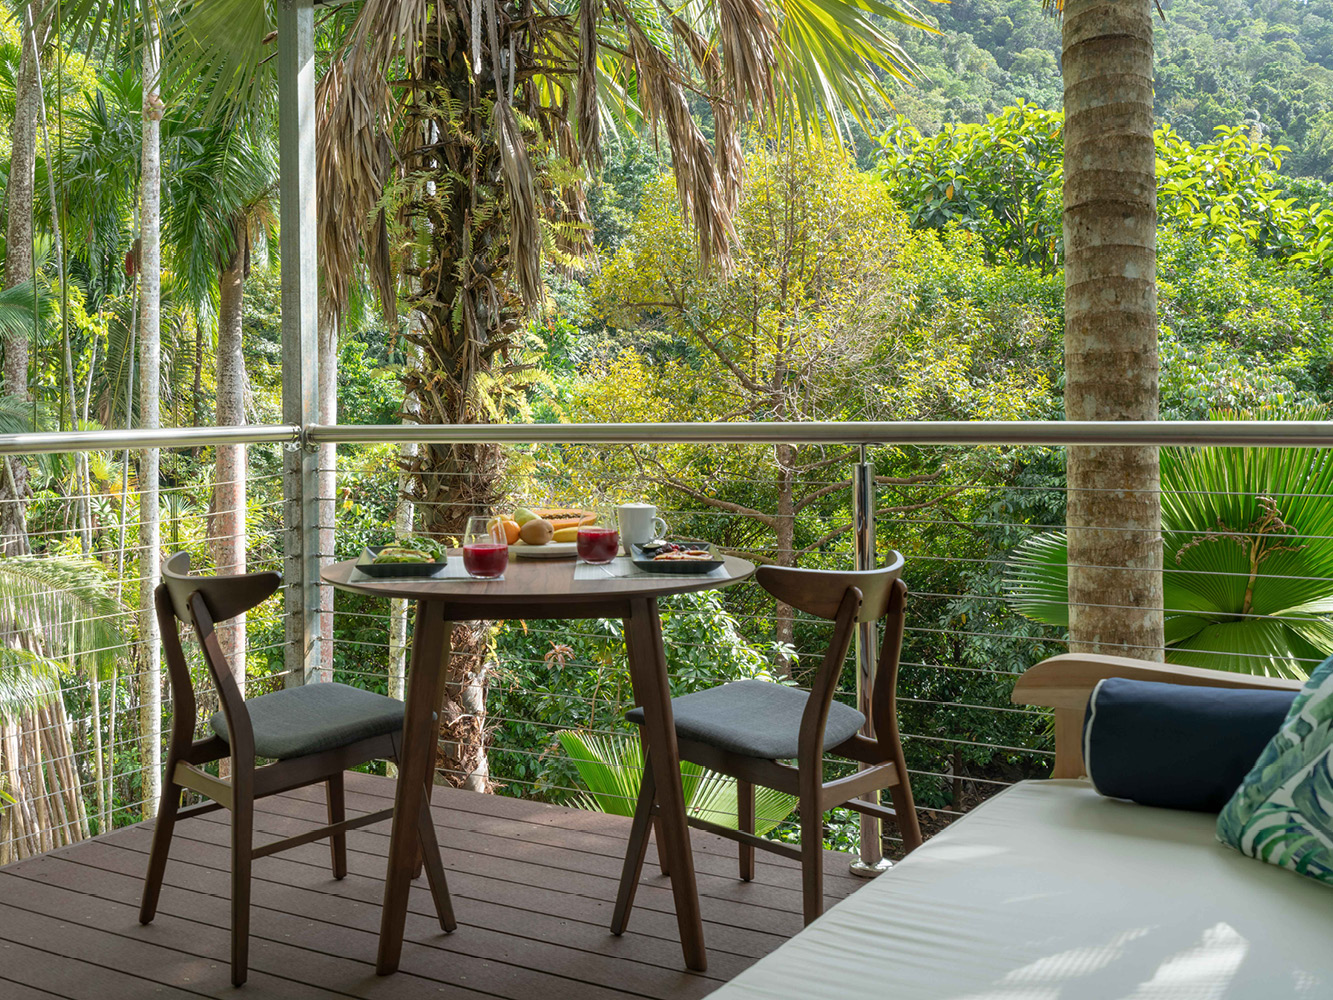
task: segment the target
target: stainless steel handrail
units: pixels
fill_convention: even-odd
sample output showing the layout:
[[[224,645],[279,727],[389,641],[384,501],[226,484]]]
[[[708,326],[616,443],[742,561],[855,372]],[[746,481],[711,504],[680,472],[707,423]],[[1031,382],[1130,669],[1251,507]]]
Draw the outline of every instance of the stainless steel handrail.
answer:
[[[0,435],[0,454],[46,454],[88,451],[110,451],[184,447],[202,447],[231,444],[276,443],[299,443],[302,429],[295,425],[252,425],[235,427],[165,428],[152,430],[112,430],[49,432]]]
[[[768,422],[706,423],[383,425],[254,425],[249,426],[52,432],[0,435],[0,454],[46,454],[84,451],[211,446],[221,444],[369,444],[394,443],[618,444],[792,444],[940,446],[1264,446],[1333,447],[1333,422],[1255,421],[1068,422],[1064,421],[932,421],[924,422]]]
[[[403,443],[612,444],[874,444],[943,446],[1196,445],[1333,447],[1333,422],[1245,421],[1080,422],[1068,421],[906,421],[900,422],[740,422],[585,424],[349,425],[309,425],[304,436],[310,443]]]

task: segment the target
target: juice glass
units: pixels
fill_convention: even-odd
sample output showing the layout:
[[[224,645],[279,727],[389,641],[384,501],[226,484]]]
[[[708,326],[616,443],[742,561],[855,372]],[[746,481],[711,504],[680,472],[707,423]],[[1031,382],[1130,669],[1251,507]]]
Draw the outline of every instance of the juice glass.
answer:
[[[605,564],[611,562],[619,552],[620,536],[614,511],[598,511],[593,521],[579,526],[576,539],[578,557],[585,562],[592,564]]]
[[[463,562],[465,570],[470,576],[480,579],[495,579],[502,578],[508,563],[508,546],[503,526],[495,519],[482,516],[469,517],[463,537]]]

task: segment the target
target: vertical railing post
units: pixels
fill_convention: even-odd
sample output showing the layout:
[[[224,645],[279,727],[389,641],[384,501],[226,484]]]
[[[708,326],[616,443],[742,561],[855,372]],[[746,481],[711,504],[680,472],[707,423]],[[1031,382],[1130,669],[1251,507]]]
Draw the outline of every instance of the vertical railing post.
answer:
[[[319,421],[316,226],[314,0],[278,0],[278,53],[283,408],[284,422],[305,428]],[[284,456],[284,576],[286,584],[286,682],[290,686],[315,678],[320,668],[319,507],[318,454],[303,436]]]
[[[861,444],[858,461],[853,471],[853,516],[855,567],[858,571],[872,570],[877,567],[875,512],[875,476],[873,464],[868,461],[867,447]],[[874,737],[874,724],[871,709],[871,701],[877,665],[877,631],[875,622],[858,623],[856,635],[856,682],[858,708],[867,718],[861,732],[870,739]],[[880,821],[875,817],[860,815],[859,857],[849,864],[853,874],[871,877],[891,867],[891,862],[882,853]],[[864,797],[869,801],[878,803],[878,793],[873,792]]]

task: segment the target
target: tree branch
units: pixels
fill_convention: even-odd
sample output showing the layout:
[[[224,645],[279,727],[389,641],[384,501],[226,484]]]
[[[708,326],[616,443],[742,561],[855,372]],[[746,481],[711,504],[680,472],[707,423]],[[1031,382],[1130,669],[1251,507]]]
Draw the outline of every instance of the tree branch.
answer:
[[[792,467],[792,471],[798,474],[808,473],[837,463],[845,460],[856,453],[856,449],[849,449],[837,455],[804,465]]]
[[[818,549],[837,538],[847,533],[852,530],[852,525],[849,523],[827,533],[815,542],[793,552],[794,559]]]
[[[651,465],[660,471],[662,475],[653,475],[648,472],[648,467],[636,449],[631,446],[630,452],[638,467],[647,477],[649,482],[678,490],[711,507],[754,519],[772,529],[776,523],[776,518],[759,510],[719,499],[692,487],[666,472],[660,462],[652,461]]]

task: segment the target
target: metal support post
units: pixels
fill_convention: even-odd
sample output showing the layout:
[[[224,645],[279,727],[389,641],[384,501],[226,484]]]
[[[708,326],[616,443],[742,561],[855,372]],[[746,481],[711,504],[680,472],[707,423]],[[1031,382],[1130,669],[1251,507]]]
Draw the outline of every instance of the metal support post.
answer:
[[[279,0],[277,7],[278,35],[279,133],[283,395],[284,422],[304,428],[319,422],[316,226],[314,0]],[[299,444],[284,451],[284,575],[286,586],[286,681],[289,686],[304,683],[316,675],[320,665],[320,634],[318,468],[317,451],[303,434]]]
[[[858,572],[874,569],[877,565],[875,515],[875,474],[873,465],[868,462],[867,448],[863,443],[853,474],[853,518],[855,561]],[[875,622],[858,623],[856,634],[856,683],[858,708],[867,718],[861,733],[870,738],[874,738],[874,725],[871,710],[871,701],[877,665],[877,631]],[[851,873],[865,877],[872,877],[891,867],[892,862],[883,857],[880,822],[876,817],[860,815],[860,856],[850,864]],[[865,795],[866,800],[878,803],[878,792]]]

